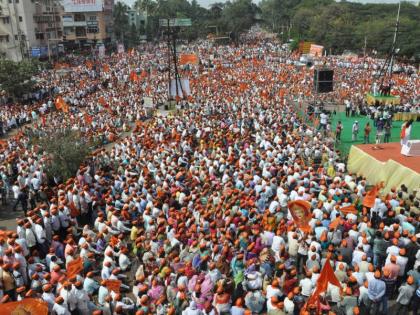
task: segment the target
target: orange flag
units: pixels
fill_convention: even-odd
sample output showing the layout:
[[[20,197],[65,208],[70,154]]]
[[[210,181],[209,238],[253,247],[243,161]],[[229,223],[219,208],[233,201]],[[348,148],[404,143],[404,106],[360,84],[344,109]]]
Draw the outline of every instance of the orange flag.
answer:
[[[310,212],[311,206],[309,202],[302,200],[295,200],[297,201],[292,201],[288,203],[288,207],[290,211],[294,221],[298,228],[300,229],[304,232],[309,232],[310,230],[309,222],[311,218],[311,214]]]
[[[366,196],[364,197],[362,205],[366,207],[371,208],[374,206],[376,197],[378,193],[379,188],[378,185],[375,185],[371,190],[367,192]]]
[[[92,120],[93,122],[92,116],[91,116],[86,113],[85,112],[84,117],[86,124],[90,125],[91,123],[92,125]]]
[[[100,96],[98,100],[99,104],[100,104],[104,106],[105,106],[106,102],[104,97],[102,95],[101,98]]]
[[[356,215],[357,215],[358,212],[355,206],[356,205],[351,205],[344,207],[340,208],[340,211],[345,215],[350,214],[348,213],[352,213]]]
[[[120,291],[121,282],[120,280],[108,279],[106,281],[106,286],[110,291],[114,291],[115,293],[119,293]]]
[[[130,80],[134,82],[137,82],[138,81],[138,77],[136,72],[135,71],[131,71],[130,74]]]
[[[22,300],[15,302],[10,302],[2,304],[1,307],[0,314],[17,314],[38,315],[48,315],[48,304],[40,299],[30,298],[26,298]]]
[[[92,62],[88,60],[88,61],[85,62],[85,64],[88,69],[92,69],[93,67],[93,63]]]
[[[338,218],[334,219],[334,220],[330,222],[329,226],[330,230],[332,227],[332,229],[336,229],[340,224],[341,222],[341,218]]]
[[[147,73],[145,70],[143,70],[140,75],[141,80],[142,79],[146,78],[148,74]]]
[[[305,310],[307,310],[310,305],[316,305],[318,309],[318,314],[320,310],[320,304],[319,295],[327,290],[328,286],[328,282],[332,284],[339,287],[341,292],[341,285],[334,272],[331,266],[329,259],[327,258],[325,262],[324,266],[317,281],[317,286],[315,290],[308,300],[304,307],[300,310],[302,315]]]
[[[105,72],[109,72],[110,70],[110,68],[108,64],[105,64],[103,67],[103,71]]]
[[[198,57],[194,54],[182,54],[180,55],[179,64],[183,65],[188,64],[194,64],[194,65],[198,64]]]
[[[62,105],[64,102],[63,98],[60,96],[56,98],[55,102],[55,106],[57,110],[61,110],[62,109]]]
[[[69,112],[69,108],[68,104],[64,102],[62,105],[62,110],[64,113],[68,113]]]
[[[72,261],[67,264],[67,278],[70,278],[76,275],[82,271],[83,271],[83,261],[81,257],[78,257],[78,258]]]

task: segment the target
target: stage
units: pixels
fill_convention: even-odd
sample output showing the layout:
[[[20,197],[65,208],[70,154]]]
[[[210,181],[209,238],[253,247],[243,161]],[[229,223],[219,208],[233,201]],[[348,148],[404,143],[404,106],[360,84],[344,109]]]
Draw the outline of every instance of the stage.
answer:
[[[368,105],[375,105],[376,101],[383,105],[399,105],[400,103],[400,98],[399,96],[395,96],[389,95],[390,96],[375,95],[371,93],[367,93],[366,96],[366,101]]]
[[[384,180],[385,186],[384,191],[387,192],[393,187],[399,188],[403,183],[411,191],[416,188],[420,188],[420,156],[416,157],[408,157],[401,154],[401,148],[400,143],[395,142],[377,145],[373,144],[359,145],[353,145],[350,150],[347,166],[349,172],[364,176],[370,184],[376,184]],[[383,149],[374,149],[378,147]]]

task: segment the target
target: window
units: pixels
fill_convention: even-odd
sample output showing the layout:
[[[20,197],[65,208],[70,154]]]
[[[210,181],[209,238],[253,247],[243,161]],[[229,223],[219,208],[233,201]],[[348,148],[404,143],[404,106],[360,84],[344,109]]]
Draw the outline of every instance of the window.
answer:
[[[22,22],[23,20],[22,16],[19,16],[19,22]]]
[[[0,43],[3,42],[4,42],[8,43],[9,41],[9,35],[4,35],[0,36]]]
[[[85,15],[83,14],[75,14],[74,17],[74,21],[78,22],[82,22],[86,20]]]
[[[10,22],[10,18],[8,17],[3,17],[3,23],[5,24],[9,24]]]
[[[15,0],[15,3],[19,3],[19,0]]]
[[[22,36],[21,34],[21,40],[25,40],[26,38],[27,37],[23,34]]]
[[[18,40],[18,35],[15,35],[15,40]]]
[[[89,20],[92,21],[96,21],[97,20],[97,16],[89,16]]]
[[[36,39],[41,40],[45,39],[44,38],[44,34],[42,33],[36,33]]]
[[[90,26],[92,27],[88,27],[87,30],[88,33],[98,33],[98,28],[95,26]]]

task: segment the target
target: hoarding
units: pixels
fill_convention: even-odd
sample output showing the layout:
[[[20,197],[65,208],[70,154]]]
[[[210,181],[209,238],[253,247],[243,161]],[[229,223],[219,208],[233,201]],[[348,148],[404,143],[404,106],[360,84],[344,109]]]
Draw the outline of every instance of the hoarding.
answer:
[[[63,0],[62,2],[64,9],[65,12],[99,12],[103,10],[103,1],[101,0]]]

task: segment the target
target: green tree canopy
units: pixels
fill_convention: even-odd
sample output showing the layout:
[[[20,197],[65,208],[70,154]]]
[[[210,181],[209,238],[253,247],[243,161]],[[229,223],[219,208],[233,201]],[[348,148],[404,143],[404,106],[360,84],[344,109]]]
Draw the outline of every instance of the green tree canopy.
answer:
[[[19,62],[15,62],[10,60],[0,59],[0,90],[4,90],[8,95],[15,98],[19,98],[24,94],[31,92],[35,83],[37,83],[33,80],[33,76],[37,74],[39,70],[38,62],[34,60],[23,60]]]

